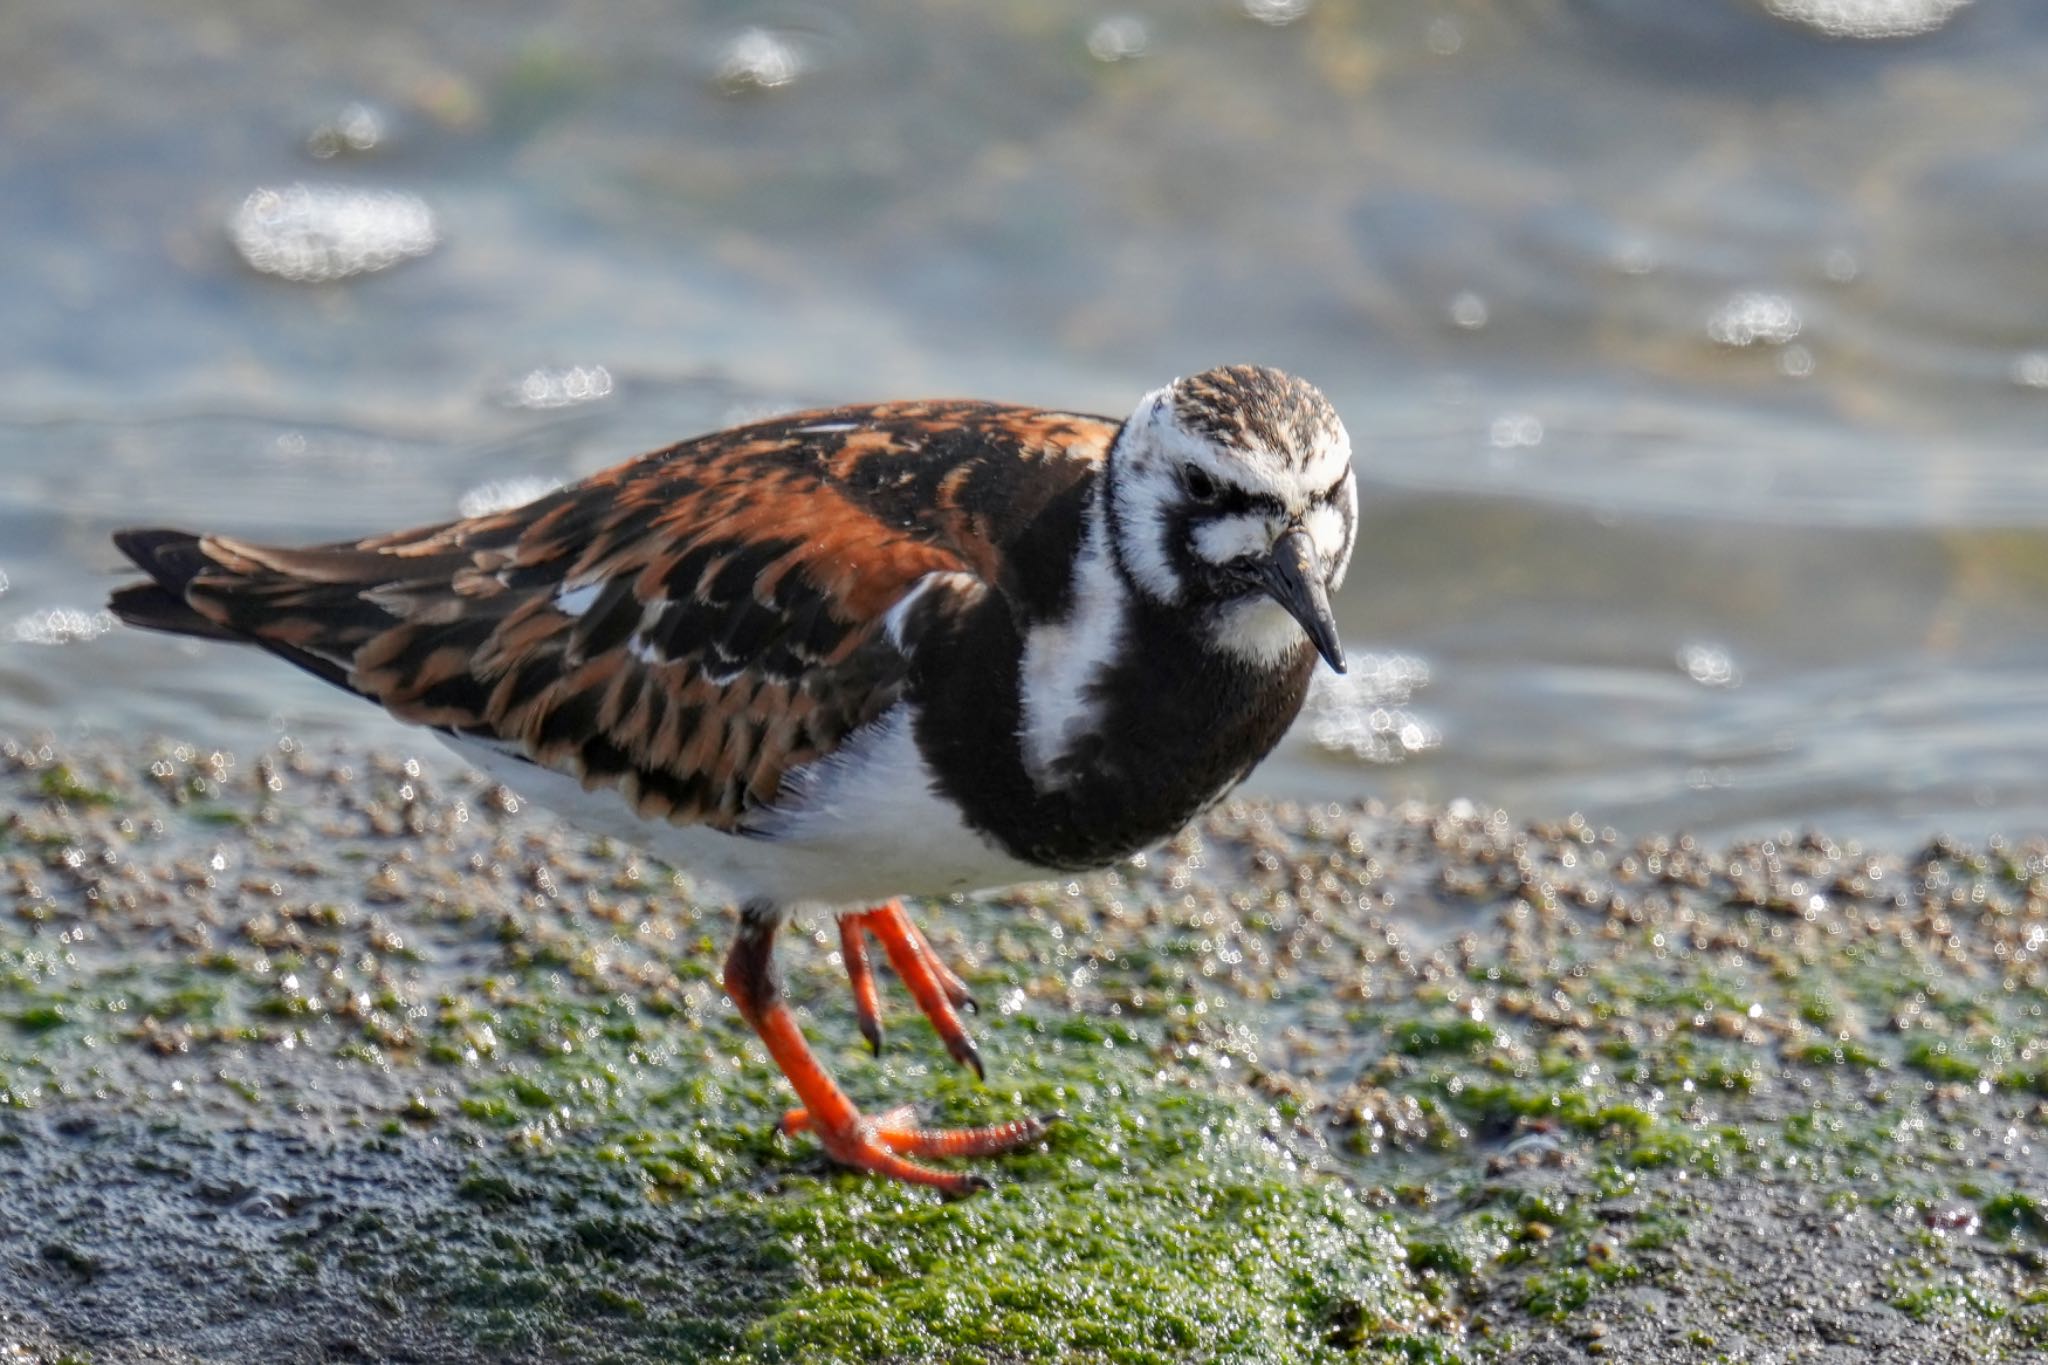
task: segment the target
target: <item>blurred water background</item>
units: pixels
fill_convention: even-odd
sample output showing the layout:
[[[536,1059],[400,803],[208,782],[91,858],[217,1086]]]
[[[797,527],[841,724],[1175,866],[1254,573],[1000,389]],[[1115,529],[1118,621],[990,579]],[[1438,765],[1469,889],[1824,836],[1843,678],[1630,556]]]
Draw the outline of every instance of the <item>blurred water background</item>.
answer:
[[[1336,400],[1358,447],[1366,512],[1342,612],[1355,673],[1324,693],[1255,788],[1313,797],[1466,798],[1537,820],[1578,812],[1628,833],[1822,830],[1881,841],[2048,828],[2048,6],[2029,0],[1159,0],[1146,4],[409,3],[70,0],[0,9],[0,734],[174,735],[252,748],[289,734],[415,743],[373,711],[265,657],[112,629],[99,607],[118,574],[107,532],[140,521],[306,540],[353,536],[516,498],[690,433],[797,405],[901,396],[982,395],[1122,414],[1145,388],[1214,363],[1257,359],[1310,377]]]

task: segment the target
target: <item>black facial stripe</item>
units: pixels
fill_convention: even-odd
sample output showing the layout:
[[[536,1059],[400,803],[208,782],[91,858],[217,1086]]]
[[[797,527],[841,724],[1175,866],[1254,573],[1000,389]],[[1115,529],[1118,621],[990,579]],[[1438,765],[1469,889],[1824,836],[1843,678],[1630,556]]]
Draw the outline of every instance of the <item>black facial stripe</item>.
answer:
[[[1350,478],[1348,471],[1329,486],[1318,493],[1311,500],[1311,508],[1339,503],[1340,496],[1345,490]]]
[[[1164,509],[1164,544],[1170,565],[1185,583],[1190,572],[1198,569],[1199,565],[1193,553],[1193,528],[1198,518],[1204,516],[1185,506]]]
[[[1196,551],[1195,536],[1199,526],[1226,518],[1224,514],[1212,515],[1209,508],[1171,508],[1166,517],[1166,548],[1169,562],[1179,579],[1189,605],[1212,611],[1262,592],[1256,572],[1249,572],[1245,558],[1218,565],[1204,558]]]
[[[1222,484],[1215,498],[1204,505],[1199,520],[1217,520],[1250,513],[1261,513],[1269,515],[1285,515],[1285,504],[1277,496],[1253,491],[1229,484]]]

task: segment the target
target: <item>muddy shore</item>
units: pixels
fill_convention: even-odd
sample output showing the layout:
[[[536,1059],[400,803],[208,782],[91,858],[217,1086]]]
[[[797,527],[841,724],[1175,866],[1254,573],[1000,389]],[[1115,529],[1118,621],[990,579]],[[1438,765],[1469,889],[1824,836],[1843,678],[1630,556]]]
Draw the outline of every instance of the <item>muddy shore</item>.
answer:
[[[0,1358],[25,1360],[1764,1361],[2048,1359],[2048,1039],[2041,954],[2048,945],[2048,845],[1864,850],[1812,834],[1714,849],[1678,837],[1633,843],[1577,821],[1529,829],[1492,810],[1231,805],[1169,847],[1098,877],[917,910],[933,941],[976,988],[986,1086],[957,1070],[891,980],[883,1057],[860,1041],[824,919],[800,919],[780,955],[810,1035],[855,1097],[966,1123],[1055,1108],[1070,1115],[1040,1149],[994,1164],[995,1191],[953,1204],[834,1171],[808,1142],[770,1134],[784,1090],[716,985],[729,917],[679,873],[561,826],[437,753],[223,753],[170,740],[125,750],[0,741],[0,1318]]]

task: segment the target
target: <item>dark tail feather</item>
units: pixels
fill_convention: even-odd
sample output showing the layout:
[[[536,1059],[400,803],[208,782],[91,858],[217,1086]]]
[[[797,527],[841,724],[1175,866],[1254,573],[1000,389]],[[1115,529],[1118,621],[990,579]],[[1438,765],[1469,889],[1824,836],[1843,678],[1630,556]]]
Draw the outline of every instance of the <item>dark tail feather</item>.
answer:
[[[131,626],[214,640],[239,641],[243,638],[224,629],[196,612],[181,599],[154,583],[142,583],[119,589],[110,596],[109,607],[117,618]]]
[[[208,566],[209,561],[200,546],[200,536],[168,528],[131,528],[115,532],[112,538],[117,547],[131,560],[165,588],[175,592],[182,592],[196,574]]]
[[[183,598],[184,588],[209,562],[199,547],[199,537],[170,529],[144,528],[119,531],[112,536],[117,547],[156,581],[125,586],[112,594],[108,605],[119,619],[132,626],[209,639],[232,641],[241,638],[193,610]]]
[[[189,604],[186,596],[194,579],[207,570],[222,570],[224,566],[206,552],[198,536],[172,529],[136,528],[114,533],[115,545],[156,581],[132,584],[114,591],[108,605],[119,619],[132,626],[205,639],[256,645],[346,690],[357,691],[349,679],[347,668],[333,657],[266,636],[259,631],[241,631],[203,615]]]

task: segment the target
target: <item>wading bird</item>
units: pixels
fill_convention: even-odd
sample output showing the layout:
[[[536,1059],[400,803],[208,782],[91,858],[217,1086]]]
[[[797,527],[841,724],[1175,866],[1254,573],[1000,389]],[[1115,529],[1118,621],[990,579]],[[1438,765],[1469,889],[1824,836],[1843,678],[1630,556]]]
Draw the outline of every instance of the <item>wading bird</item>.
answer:
[[[792,905],[834,906],[862,1032],[880,1049],[879,1009],[866,943],[871,934],[957,1061],[982,1071],[959,1014],[970,998],[893,898],[990,888],[1108,864],[1165,839],[1240,783],[1298,715],[1318,656],[1341,672],[1344,660],[1329,602],[1351,555],[1357,506],[1349,438],[1317,389],[1271,369],[1235,365],[1182,379],[1146,395],[1126,421],[971,401],[908,402],[804,412],[683,441],[502,512],[343,543],[292,549],[155,528],[120,532],[115,542],[151,579],[115,592],[112,609],[132,625],[257,646],[439,734],[474,764],[532,800],[730,889],[740,912],[723,984],[801,1099],[782,1127],[814,1133],[839,1163],[960,1194],[985,1182],[925,1160],[995,1155],[1039,1140],[1049,1116],[956,1131],[920,1127],[907,1107],[865,1116],[825,1071],[803,1038],[771,966],[775,932]]]

